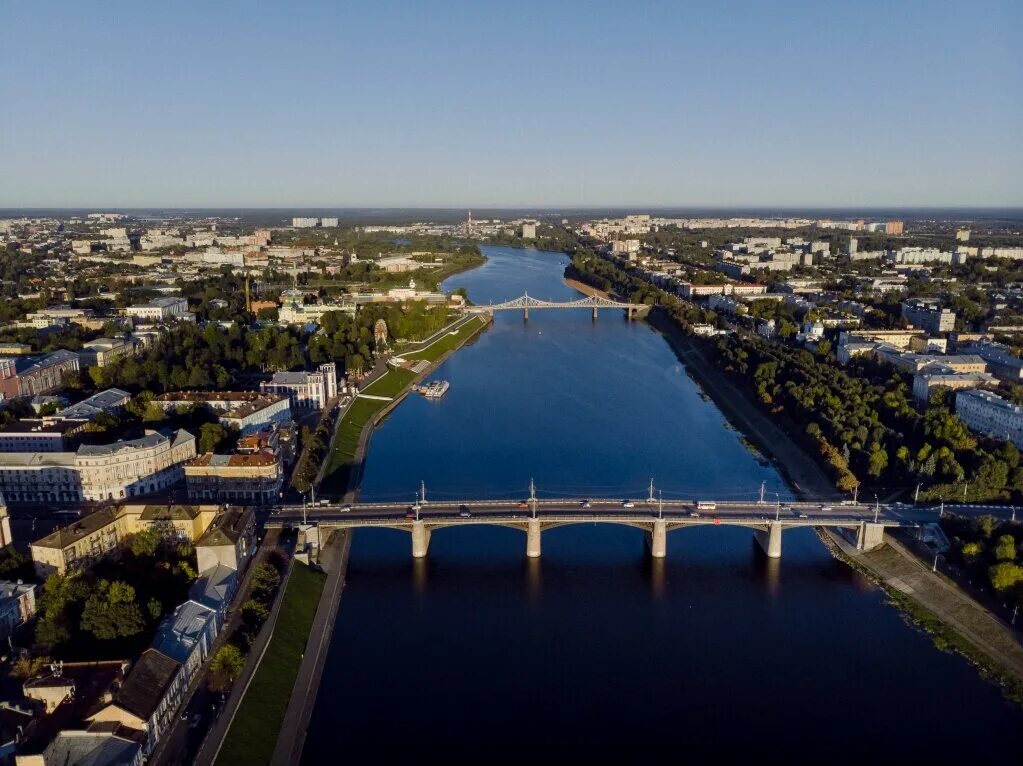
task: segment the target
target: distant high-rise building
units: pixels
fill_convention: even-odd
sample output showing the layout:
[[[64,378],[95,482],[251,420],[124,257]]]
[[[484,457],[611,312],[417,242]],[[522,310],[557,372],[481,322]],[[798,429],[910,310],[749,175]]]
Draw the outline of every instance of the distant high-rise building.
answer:
[[[956,233],[956,240],[958,241],[965,242],[969,241],[971,233],[971,229],[959,229]]]
[[[854,254],[858,252],[858,240],[854,237],[850,237],[848,244],[848,251],[850,255]]]
[[[901,221],[893,221],[895,220],[886,222],[885,231],[886,235],[902,235],[904,232],[904,223]]]
[[[339,219],[336,217],[323,217],[320,222],[321,227],[327,227],[334,228],[338,227],[339,223]]]
[[[319,219],[314,217],[297,217],[292,219],[292,227],[297,228],[307,228],[316,227],[319,223]]]
[[[531,239],[536,237],[536,222],[527,222],[522,224],[521,231],[521,235],[523,239]]]

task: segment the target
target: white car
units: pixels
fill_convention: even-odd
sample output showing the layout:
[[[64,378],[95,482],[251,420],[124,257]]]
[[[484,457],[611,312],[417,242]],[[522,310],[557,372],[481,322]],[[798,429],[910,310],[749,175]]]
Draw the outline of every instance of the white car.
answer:
[[[625,501],[621,504],[623,508],[633,508],[635,507],[635,503],[631,501]]]
[[[343,513],[347,513],[351,511],[352,507],[349,505],[344,505],[338,509],[338,512]]]

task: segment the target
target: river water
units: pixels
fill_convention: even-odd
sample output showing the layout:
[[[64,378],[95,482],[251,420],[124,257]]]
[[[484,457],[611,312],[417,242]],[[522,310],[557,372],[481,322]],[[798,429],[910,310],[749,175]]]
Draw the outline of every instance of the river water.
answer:
[[[1005,763],[1023,741],[1023,715],[958,656],[943,653],[884,602],[884,595],[830,555],[811,530],[785,532],[781,561],[766,560],[746,529],[702,528],[669,534],[667,560],[651,561],[639,530],[597,525],[558,528],[542,534],[542,559],[526,560],[524,533],[485,526],[435,532],[426,560],[412,561],[407,533],[364,529],[355,535],[345,591],[302,761],[310,764],[363,754],[381,762],[419,758],[505,762],[517,758],[767,758],[769,762],[904,756],[938,763],[966,758]],[[527,323],[517,312],[499,313],[491,330],[450,358],[432,377],[452,383],[443,401],[408,397],[372,436],[361,495],[364,500],[413,498],[422,480],[430,498],[525,496],[531,477],[540,496],[646,497],[650,478],[665,497],[754,498],[763,487],[768,500],[790,497],[782,478],[766,460],[751,452],[688,375],[664,339],[643,322],[626,322],[620,312],[550,311],[533,310]],[[486,246],[487,264],[446,282],[446,290],[465,286],[476,304],[521,296],[563,300],[580,296],[563,282],[564,255]]]

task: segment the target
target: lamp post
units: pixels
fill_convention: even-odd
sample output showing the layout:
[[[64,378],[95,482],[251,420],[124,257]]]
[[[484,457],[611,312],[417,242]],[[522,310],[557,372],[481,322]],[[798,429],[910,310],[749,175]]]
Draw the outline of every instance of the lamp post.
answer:
[[[658,518],[663,520],[663,495],[662,490],[658,489]]]
[[[876,524],[878,522],[879,510],[879,501],[876,493],[874,493],[875,505],[874,523]]]
[[[779,521],[780,517],[780,495],[776,492],[776,516],[775,521]]]

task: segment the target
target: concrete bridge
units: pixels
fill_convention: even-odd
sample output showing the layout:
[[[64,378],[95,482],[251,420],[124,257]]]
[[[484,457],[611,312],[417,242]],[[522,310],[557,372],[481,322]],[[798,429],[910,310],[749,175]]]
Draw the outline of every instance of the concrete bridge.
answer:
[[[876,504],[801,502],[782,503],[707,501],[681,501],[585,499],[546,500],[531,498],[527,500],[470,500],[407,504],[395,503],[361,503],[352,505],[280,506],[273,510],[267,526],[278,527],[309,523],[338,528],[390,528],[410,533],[413,558],[426,557],[432,533],[441,529],[474,525],[496,525],[525,532],[527,557],[540,557],[542,531],[568,525],[601,523],[643,529],[653,558],[666,557],[668,532],[699,526],[733,526],[749,528],[767,557],[780,558],[782,549],[782,533],[788,529],[821,526],[850,530],[861,550],[869,550],[882,544],[885,528],[918,527],[926,515],[908,512],[908,508]]]
[[[496,311],[519,310],[523,311],[524,320],[529,318],[529,309],[591,309],[593,318],[597,318],[599,309],[623,309],[631,320],[637,313],[641,316],[649,311],[650,306],[645,304],[634,304],[596,296],[588,296],[577,300],[560,302],[540,300],[525,294],[517,298],[497,304],[477,305],[467,307],[466,311],[473,313],[492,313]]]

